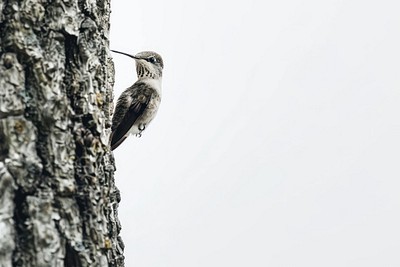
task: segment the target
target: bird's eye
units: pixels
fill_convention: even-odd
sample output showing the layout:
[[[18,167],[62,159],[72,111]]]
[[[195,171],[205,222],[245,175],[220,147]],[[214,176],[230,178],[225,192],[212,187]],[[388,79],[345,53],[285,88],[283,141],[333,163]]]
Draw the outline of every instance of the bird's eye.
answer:
[[[150,57],[147,59],[150,63],[154,63],[152,64],[157,63],[157,59],[154,57]]]

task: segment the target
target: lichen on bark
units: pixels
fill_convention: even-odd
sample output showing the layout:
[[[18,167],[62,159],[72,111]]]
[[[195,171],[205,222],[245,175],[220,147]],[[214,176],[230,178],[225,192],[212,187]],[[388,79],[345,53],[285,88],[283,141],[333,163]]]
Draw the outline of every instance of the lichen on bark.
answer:
[[[108,145],[108,139],[112,106],[113,67],[108,48],[110,1],[72,0],[61,1],[57,0],[0,0],[0,239],[5,241],[0,242],[0,266],[123,266],[123,244],[119,236],[120,226],[117,216],[117,209],[120,196],[114,182],[114,160]]]

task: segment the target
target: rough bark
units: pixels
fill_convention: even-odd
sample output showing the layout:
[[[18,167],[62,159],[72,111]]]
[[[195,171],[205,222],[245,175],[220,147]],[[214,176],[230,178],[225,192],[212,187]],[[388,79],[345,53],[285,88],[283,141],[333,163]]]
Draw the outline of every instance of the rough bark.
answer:
[[[114,71],[109,55],[108,44],[110,0],[0,0],[0,267],[17,266],[123,266],[123,244],[119,236],[120,226],[117,216],[119,192],[114,183],[114,161],[108,145]]]

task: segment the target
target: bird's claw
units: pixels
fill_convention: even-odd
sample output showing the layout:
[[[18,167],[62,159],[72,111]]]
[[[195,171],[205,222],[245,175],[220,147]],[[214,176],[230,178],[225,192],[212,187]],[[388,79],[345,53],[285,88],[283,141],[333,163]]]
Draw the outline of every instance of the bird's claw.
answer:
[[[139,139],[142,135],[142,132],[145,130],[146,126],[146,124],[140,124],[138,127],[139,133],[136,134],[136,135]]]

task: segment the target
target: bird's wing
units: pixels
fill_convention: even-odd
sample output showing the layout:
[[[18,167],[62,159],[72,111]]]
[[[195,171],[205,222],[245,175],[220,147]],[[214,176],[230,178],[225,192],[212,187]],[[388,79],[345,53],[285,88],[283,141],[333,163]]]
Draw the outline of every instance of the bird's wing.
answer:
[[[127,137],[131,128],[135,122],[143,113],[146,109],[152,97],[153,91],[145,86],[145,84],[139,84],[141,83],[132,85],[136,88],[130,88],[124,92],[125,96],[118,99],[115,113],[113,117],[112,124],[112,132],[110,138],[111,143],[110,145],[112,150],[118,147]]]

